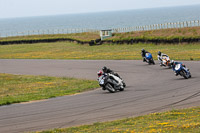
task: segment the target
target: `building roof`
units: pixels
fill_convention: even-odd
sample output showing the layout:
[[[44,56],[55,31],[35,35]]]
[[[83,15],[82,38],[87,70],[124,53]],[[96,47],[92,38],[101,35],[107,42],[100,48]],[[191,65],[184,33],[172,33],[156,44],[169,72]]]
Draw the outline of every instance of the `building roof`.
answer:
[[[103,31],[112,31],[112,29],[107,29],[109,30],[100,30]]]

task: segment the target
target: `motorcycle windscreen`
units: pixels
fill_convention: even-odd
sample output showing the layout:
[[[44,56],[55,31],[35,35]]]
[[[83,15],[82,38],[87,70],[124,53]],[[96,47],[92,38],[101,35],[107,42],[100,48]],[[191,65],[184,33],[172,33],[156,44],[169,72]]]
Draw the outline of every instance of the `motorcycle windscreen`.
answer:
[[[148,60],[152,58],[152,54],[150,53],[146,53],[145,56]]]
[[[176,64],[175,69],[177,71],[179,71],[181,68],[181,64]]]
[[[104,83],[104,76],[102,76],[104,75],[100,76],[98,80],[99,82],[99,84],[103,85]]]

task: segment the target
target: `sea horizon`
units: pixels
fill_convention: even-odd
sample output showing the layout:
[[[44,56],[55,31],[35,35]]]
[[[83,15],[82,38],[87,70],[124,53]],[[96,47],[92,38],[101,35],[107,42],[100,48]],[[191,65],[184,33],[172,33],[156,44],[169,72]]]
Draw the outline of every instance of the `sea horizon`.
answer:
[[[67,14],[52,15],[44,16],[21,17],[19,18],[8,18],[0,19],[0,37],[5,36],[10,34],[15,35],[16,32],[23,32],[39,30],[49,30],[80,29],[91,29],[98,30],[105,29],[122,28],[140,26],[169,23],[170,22],[180,22],[189,21],[200,20],[200,5],[194,5],[190,6],[183,6],[167,7],[153,8],[137,9],[127,10],[113,11],[97,12],[89,13]]]

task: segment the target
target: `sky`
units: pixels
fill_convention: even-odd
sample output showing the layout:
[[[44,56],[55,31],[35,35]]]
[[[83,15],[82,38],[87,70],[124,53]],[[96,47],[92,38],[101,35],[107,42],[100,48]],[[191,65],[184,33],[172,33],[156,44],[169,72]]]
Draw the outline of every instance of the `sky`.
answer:
[[[95,12],[114,11],[124,10],[137,9],[149,8],[166,7],[176,6],[195,5],[200,4],[200,0],[0,0],[0,18],[12,18],[21,17],[40,16],[51,15],[66,14],[87,13]]]

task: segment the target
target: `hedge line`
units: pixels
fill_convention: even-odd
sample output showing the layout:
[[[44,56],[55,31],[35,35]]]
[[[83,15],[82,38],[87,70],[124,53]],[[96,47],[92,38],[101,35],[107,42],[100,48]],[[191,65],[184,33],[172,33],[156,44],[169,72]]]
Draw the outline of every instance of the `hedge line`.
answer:
[[[0,45],[20,44],[25,44],[42,43],[46,43],[53,42],[64,41],[75,42],[81,44],[89,44],[91,46],[96,45],[100,45],[105,43],[118,44],[128,44],[141,43],[145,43],[162,44],[171,44],[188,43],[193,43],[200,42],[200,38],[173,38],[169,39],[159,38],[152,39],[144,38],[127,39],[117,40],[104,40],[102,41],[99,39],[88,41],[82,41],[74,39],[66,38],[56,38],[51,39],[40,39],[26,40],[22,40],[4,41],[0,41]]]
[[[4,45],[17,44],[26,44],[41,43],[45,43],[54,42],[63,41],[76,42],[80,44],[87,44],[90,42],[88,41],[82,41],[74,39],[66,38],[55,38],[57,39],[53,38],[51,39],[37,39],[23,40],[19,40],[5,41],[0,41],[0,45]]]
[[[142,43],[146,43],[161,44],[172,44],[187,43],[193,43],[200,42],[200,38],[182,38],[180,39],[181,38],[166,39],[162,38],[158,39],[160,38],[152,39],[148,39],[134,38],[136,39],[131,39],[115,40],[104,40],[101,42],[102,44],[105,43],[120,44],[127,44]]]

